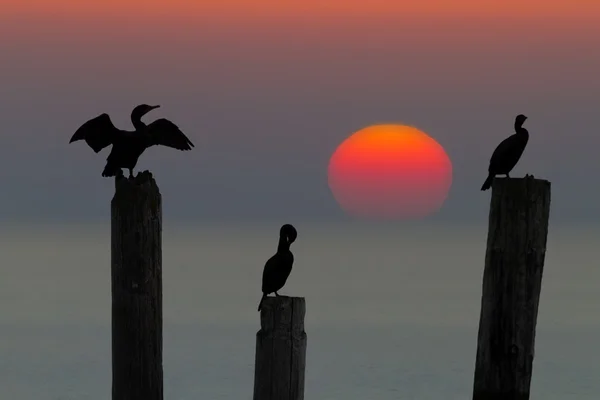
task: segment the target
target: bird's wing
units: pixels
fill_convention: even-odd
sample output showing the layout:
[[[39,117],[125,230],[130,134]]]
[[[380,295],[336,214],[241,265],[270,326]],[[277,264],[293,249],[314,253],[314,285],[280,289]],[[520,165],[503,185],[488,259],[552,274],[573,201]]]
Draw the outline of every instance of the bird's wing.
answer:
[[[269,293],[272,289],[274,277],[277,273],[277,269],[279,264],[279,258],[277,253],[270,258],[266,262],[263,270],[262,283],[262,292],[269,291]]]
[[[496,163],[505,158],[505,154],[510,150],[513,144],[514,138],[515,135],[512,135],[505,139],[498,145],[494,151],[490,160],[490,167],[493,167]]]
[[[194,145],[176,125],[167,119],[161,118],[148,125],[145,133],[149,142],[147,146],[160,145],[171,147],[180,150],[190,150]]]
[[[97,153],[107,146],[111,145],[113,141],[120,131],[113,124],[108,114],[104,113],[90,120],[83,124],[75,133],[71,138],[69,143],[79,140],[85,140],[88,145]]]

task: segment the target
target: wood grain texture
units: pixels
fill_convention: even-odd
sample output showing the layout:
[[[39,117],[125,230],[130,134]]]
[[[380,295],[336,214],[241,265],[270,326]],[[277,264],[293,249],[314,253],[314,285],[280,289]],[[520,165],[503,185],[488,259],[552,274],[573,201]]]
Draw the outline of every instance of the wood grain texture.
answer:
[[[119,177],[115,180],[116,192],[111,203],[111,257],[112,305],[112,400],[163,400],[162,333],[162,260],[161,237],[162,222],[161,197],[158,186],[149,172],[145,171],[131,179]]]
[[[304,328],[305,306],[305,298],[279,296],[279,297],[266,297],[260,313],[261,328],[257,333],[256,346],[254,400],[304,400],[305,365],[307,338]]]
[[[495,179],[493,183],[484,274],[474,382],[473,400],[529,400],[535,342],[535,334],[547,240],[550,209],[551,182],[527,176],[522,178]]]

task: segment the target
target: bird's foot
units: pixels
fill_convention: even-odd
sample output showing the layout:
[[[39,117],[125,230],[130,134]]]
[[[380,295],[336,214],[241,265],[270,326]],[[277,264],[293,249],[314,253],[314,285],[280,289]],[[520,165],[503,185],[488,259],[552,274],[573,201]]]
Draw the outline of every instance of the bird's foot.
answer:
[[[509,174],[507,172],[506,177],[506,178],[510,178]]]
[[[276,292],[274,292],[275,296],[278,297],[279,297],[279,294]]]

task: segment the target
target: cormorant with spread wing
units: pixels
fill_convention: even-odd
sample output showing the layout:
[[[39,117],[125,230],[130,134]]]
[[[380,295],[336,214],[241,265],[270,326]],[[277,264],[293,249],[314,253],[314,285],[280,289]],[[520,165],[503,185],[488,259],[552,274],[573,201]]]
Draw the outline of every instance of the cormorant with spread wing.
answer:
[[[263,301],[268,294],[273,293],[279,297],[277,291],[281,289],[284,285],[291,272],[294,259],[294,257],[290,250],[290,245],[297,239],[297,231],[291,224],[286,224],[281,227],[278,248],[276,254],[271,257],[266,263],[264,267],[262,279],[262,290],[263,294],[257,310],[260,311]]]
[[[515,166],[521,157],[529,139],[529,132],[522,126],[527,118],[525,115],[519,114],[515,120],[514,127],[516,133],[503,140],[497,147],[493,153],[490,162],[488,170],[488,176],[481,188],[483,192],[491,187],[495,175],[505,174],[508,178],[510,172]]]
[[[131,119],[136,131],[126,131],[115,128],[108,114],[104,113],[84,123],[71,138],[69,143],[79,140],[83,140],[97,153],[106,147],[112,144],[112,148],[105,167],[102,173],[102,177],[110,177],[122,174],[122,168],[128,169],[130,178],[133,173],[133,169],[137,163],[138,159],[145,149],[154,145],[162,145],[184,151],[189,150],[194,146],[191,142],[176,125],[167,119],[161,118],[147,125],[140,120],[148,112],[159,107],[143,104],[135,107],[131,114]]]

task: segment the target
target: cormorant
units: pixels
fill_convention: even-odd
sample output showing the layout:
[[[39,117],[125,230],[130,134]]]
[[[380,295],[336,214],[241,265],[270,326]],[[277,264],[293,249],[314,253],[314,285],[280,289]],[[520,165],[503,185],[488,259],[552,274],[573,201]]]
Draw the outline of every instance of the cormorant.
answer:
[[[284,285],[291,272],[294,260],[294,256],[290,250],[290,245],[297,239],[297,231],[291,224],[284,224],[280,230],[280,236],[277,251],[266,263],[264,267],[262,279],[262,290],[263,294],[257,310],[260,311],[263,301],[268,294],[273,293],[278,296],[277,291],[281,289]]]
[[[159,107],[159,105],[153,106],[143,104],[135,107],[131,114],[131,119],[136,131],[126,131],[115,128],[108,114],[104,113],[84,123],[71,138],[69,143],[80,140],[85,140],[88,145],[97,153],[106,147],[112,144],[112,148],[101,176],[108,177],[122,175],[122,168],[128,169],[130,178],[140,155],[149,147],[156,145],[168,146],[180,150],[190,150],[194,145],[175,124],[168,120],[163,118],[158,119],[147,125],[140,120],[148,112]]]
[[[519,114],[515,120],[514,127],[516,133],[510,136],[501,142],[494,151],[490,160],[488,171],[488,176],[481,188],[483,192],[491,187],[495,175],[505,174],[508,178],[510,172],[518,162],[527,144],[529,137],[528,131],[522,126],[527,118],[525,115]]]

